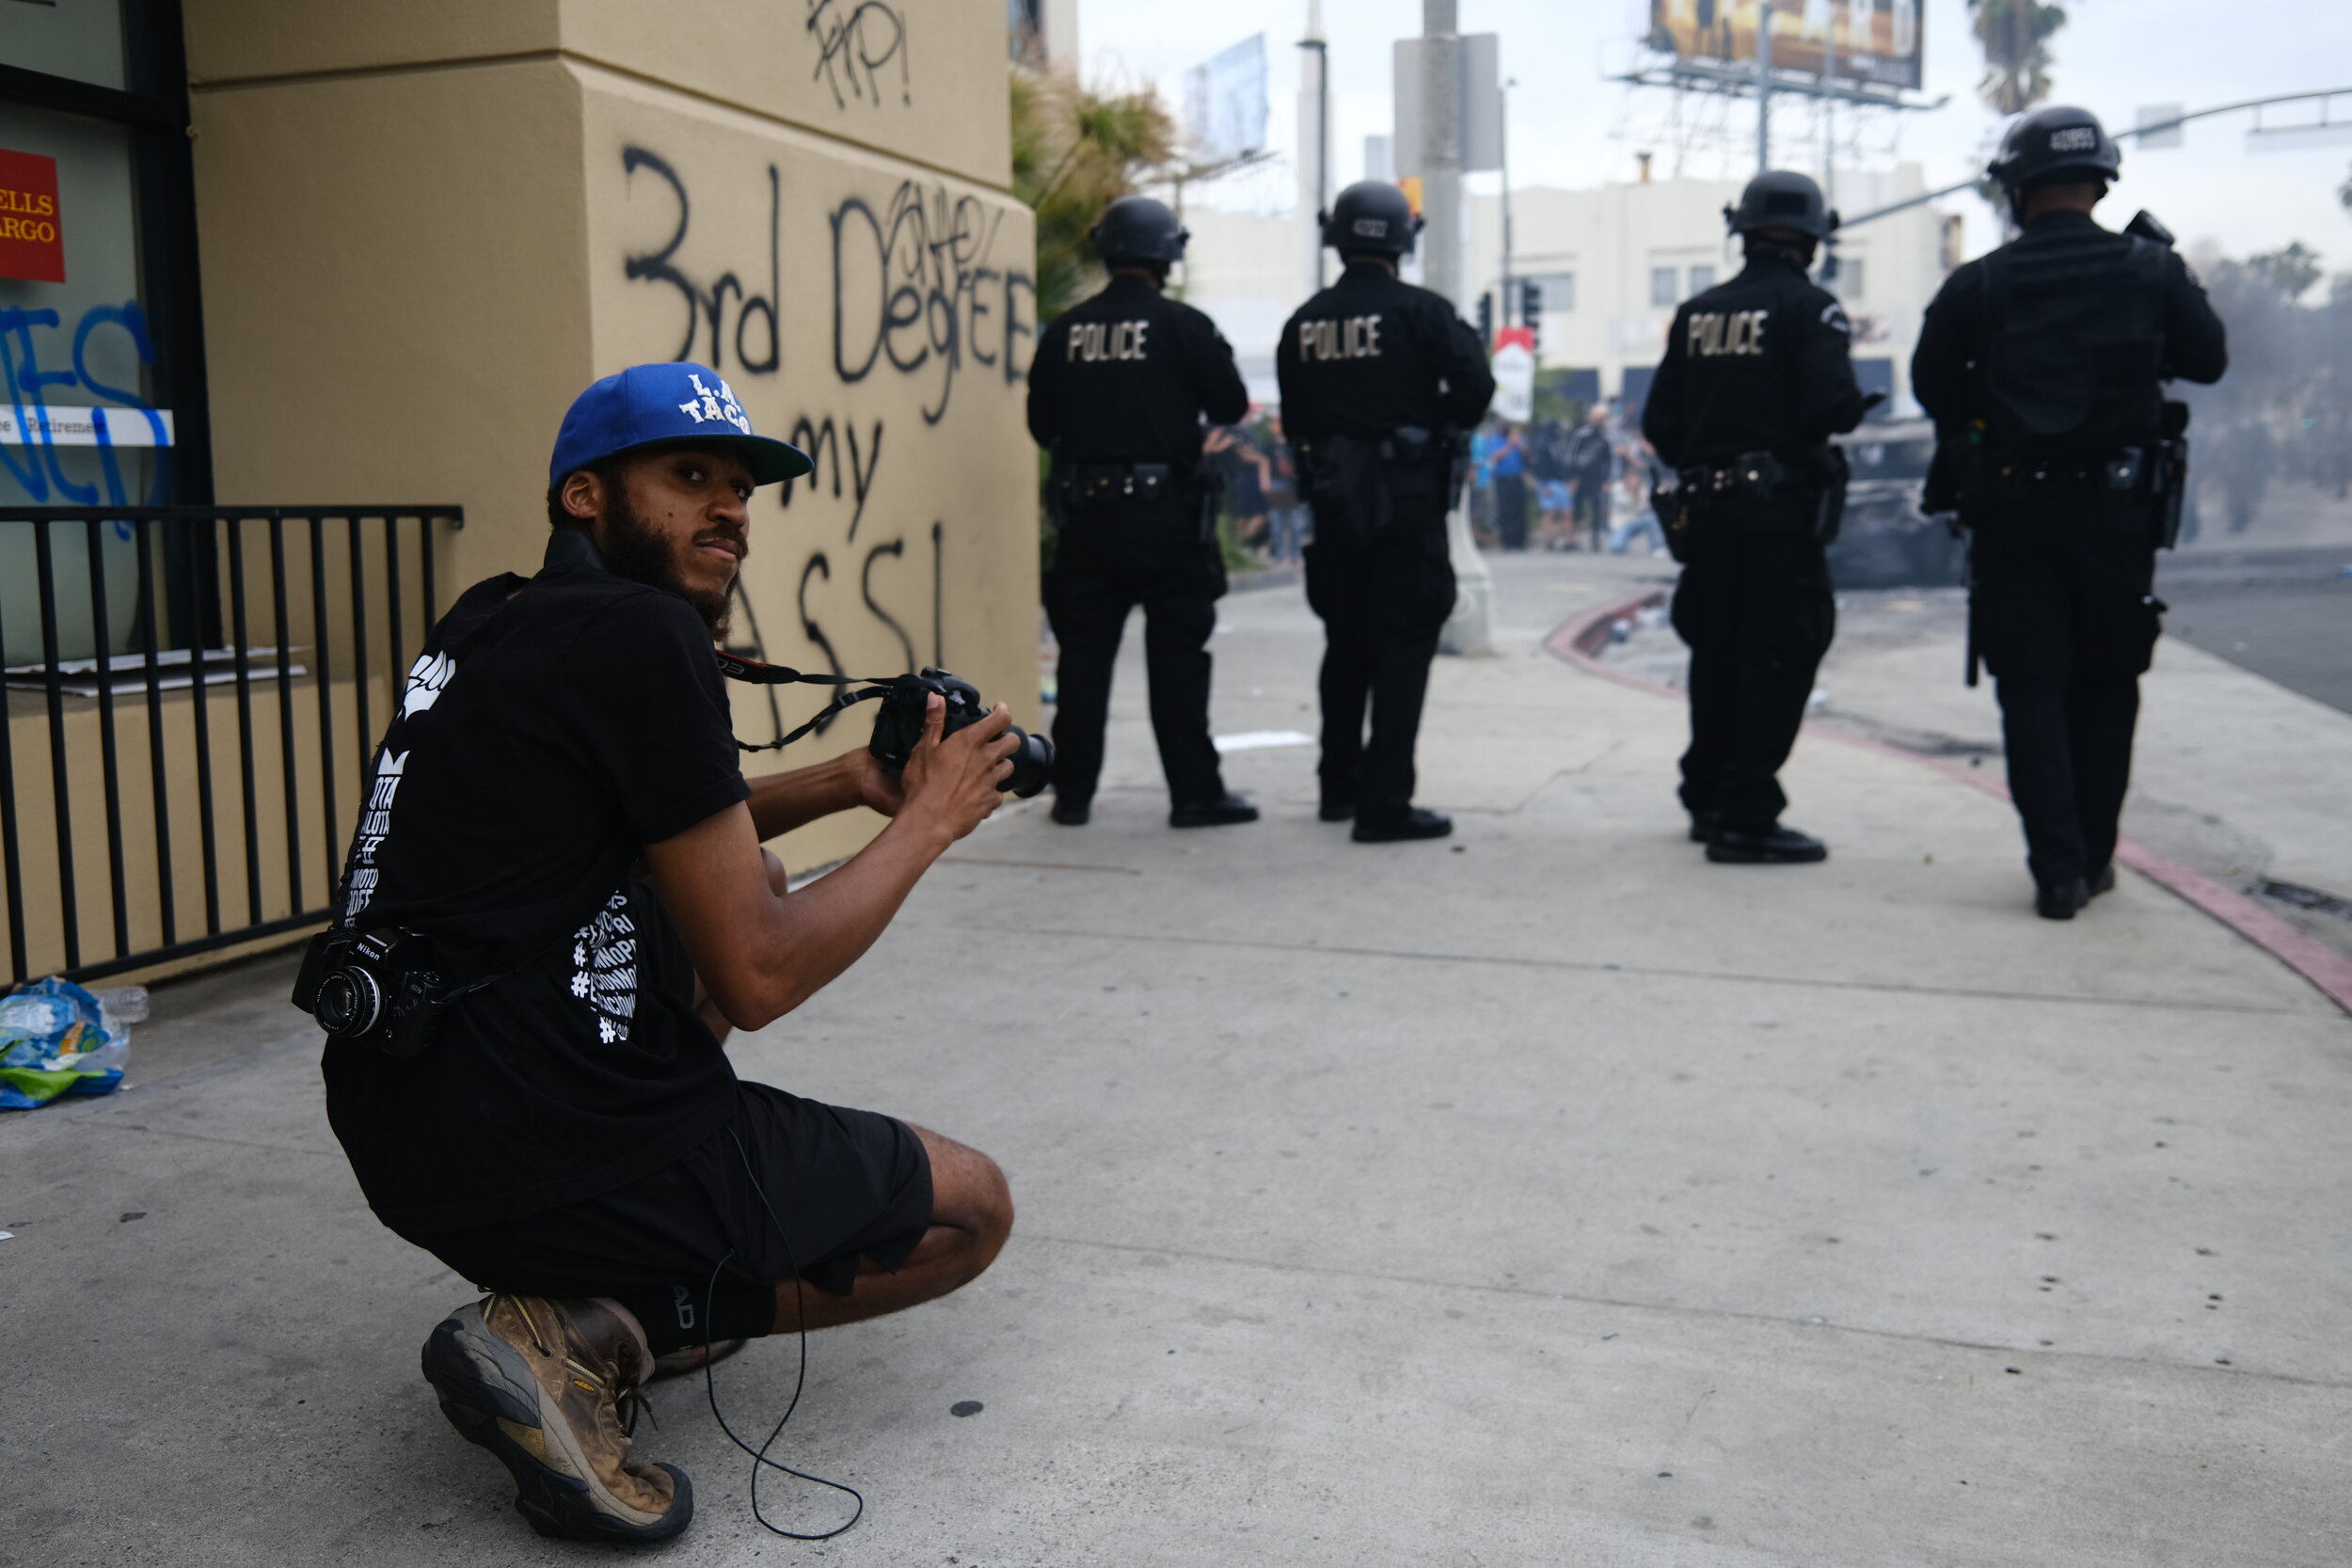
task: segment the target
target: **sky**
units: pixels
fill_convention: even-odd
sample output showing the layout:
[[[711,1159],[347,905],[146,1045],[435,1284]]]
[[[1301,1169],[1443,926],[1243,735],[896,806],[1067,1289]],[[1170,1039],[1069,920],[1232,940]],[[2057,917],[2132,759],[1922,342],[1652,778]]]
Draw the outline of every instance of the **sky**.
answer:
[[[1462,31],[1499,33],[1503,73],[1518,83],[1509,95],[1510,183],[1585,187],[1636,177],[1635,150],[1652,150],[1659,176],[1737,177],[1754,171],[1754,103],[1686,102],[1685,119],[1722,128],[1677,139],[1671,128],[1674,93],[1608,81],[1646,24],[1647,0],[1459,0]],[[2140,106],[2174,103],[2192,110],[2280,93],[2343,87],[2333,118],[2352,126],[2352,7],[2340,0],[2068,0],[2069,24],[2056,39],[2053,102],[2086,105],[2115,128],[2132,124]],[[2331,146],[2249,149],[2249,113],[2187,125],[2181,150],[2126,149],[2122,181],[2100,214],[2116,228],[2144,206],[2195,249],[2205,241],[2231,256],[2253,255],[2298,240],[2321,253],[2328,272],[2352,272],[2352,218],[2335,194],[2352,169],[2352,133]],[[1275,212],[1291,206],[1295,181],[1288,156],[1298,141],[1298,39],[1305,30],[1307,0],[1080,0],[1080,51],[1089,81],[1153,86],[1181,113],[1184,71],[1232,44],[1263,31],[1271,76],[1269,140],[1280,162],[1186,198]],[[1982,63],[1963,0],[1925,0],[1925,102],[1949,96],[1943,107],[1911,115],[1874,111],[1840,129],[1840,166],[1881,167],[1917,161],[1931,189],[1979,172],[2005,123],[1976,94]],[[1326,0],[1333,93],[1335,185],[1361,177],[1363,137],[1391,130],[1391,42],[1421,31],[1420,0]],[[1811,104],[1775,113],[1776,162],[1819,174],[1821,154]],[[1999,243],[1998,222],[1984,202],[1963,195],[1946,205],[1966,217],[1971,254]],[[1491,175],[1472,179],[1472,189],[1495,189]],[[2312,116],[2309,105],[2267,113]]]

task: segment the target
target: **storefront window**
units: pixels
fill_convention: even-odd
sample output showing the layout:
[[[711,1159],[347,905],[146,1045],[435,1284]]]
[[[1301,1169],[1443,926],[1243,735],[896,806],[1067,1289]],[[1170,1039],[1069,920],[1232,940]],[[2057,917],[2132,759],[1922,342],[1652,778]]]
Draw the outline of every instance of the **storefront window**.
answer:
[[[75,116],[0,103],[0,374],[6,378],[7,404],[0,407],[0,502],[73,505],[157,503],[166,498],[159,483],[169,448],[171,416],[154,406],[151,381],[155,355],[140,288],[139,227],[130,127]]]
[[[141,96],[126,39],[125,0],[0,0],[0,60],[39,76],[18,95],[0,90],[0,508],[157,505],[188,498],[177,445],[188,411],[174,406],[170,360],[176,352],[160,324],[193,319],[182,302],[193,296],[193,278],[155,260],[194,256],[184,195],[185,131],[170,121],[184,82]],[[0,658],[18,667],[43,657],[34,529],[0,529]],[[90,657],[95,652],[87,526],[51,526],[53,611],[61,657]],[[130,522],[107,521],[100,531],[111,652],[124,652],[142,632],[134,530]],[[158,7],[134,0],[131,21],[152,28]]]
[[[116,89],[128,88],[122,0],[0,0],[0,60],[17,68]]]

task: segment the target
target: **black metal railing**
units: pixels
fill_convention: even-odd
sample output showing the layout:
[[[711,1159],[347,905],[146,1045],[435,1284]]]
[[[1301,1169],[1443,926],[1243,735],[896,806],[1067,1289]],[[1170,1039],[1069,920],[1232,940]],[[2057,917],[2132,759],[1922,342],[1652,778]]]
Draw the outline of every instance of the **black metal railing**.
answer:
[[[0,891],[12,981],[56,972],[76,979],[116,974],[298,929],[326,919],[377,728],[397,699],[406,664],[437,617],[436,535],[464,527],[457,506],[54,508],[0,506],[0,649],[5,649],[7,713],[0,726]]]

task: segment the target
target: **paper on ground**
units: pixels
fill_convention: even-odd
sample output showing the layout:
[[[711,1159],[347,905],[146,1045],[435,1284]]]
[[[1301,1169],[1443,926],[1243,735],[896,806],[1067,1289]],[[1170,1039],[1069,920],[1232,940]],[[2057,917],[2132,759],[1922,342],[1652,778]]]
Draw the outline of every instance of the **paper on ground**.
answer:
[[[1287,731],[1245,732],[1214,737],[1215,748],[1220,753],[1254,750],[1313,745],[1313,737],[1300,732]]]

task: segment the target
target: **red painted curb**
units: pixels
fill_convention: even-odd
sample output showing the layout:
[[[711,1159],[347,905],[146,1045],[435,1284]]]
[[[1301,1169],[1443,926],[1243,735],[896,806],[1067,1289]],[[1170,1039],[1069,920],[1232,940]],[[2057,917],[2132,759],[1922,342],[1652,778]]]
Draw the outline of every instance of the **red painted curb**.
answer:
[[[2115,860],[2196,907],[2297,974],[2348,1014],[2352,1014],[2352,960],[2249,898],[2127,838],[2119,842]],[[1545,650],[1587,673],[1653,694],[1684,699],[1680,689],[1607,666],[1597,656],[1617,623],[1666,599],[1664,592],[1657,590],[1587,612],[1565,623],[1545,640]],[[2010,799],[2006,787],[1970,768],[1912,752],[1809,721],[1804,730],[1820,738],[1924,767],[2003,800]]]

